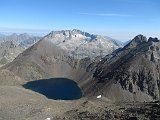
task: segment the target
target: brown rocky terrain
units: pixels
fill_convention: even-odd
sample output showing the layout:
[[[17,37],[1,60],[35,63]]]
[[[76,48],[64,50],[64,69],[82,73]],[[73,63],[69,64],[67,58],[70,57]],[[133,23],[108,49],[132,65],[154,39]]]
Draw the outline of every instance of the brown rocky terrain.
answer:
[[[99,78],[100,84],[96,86],[99,88],[104,88],[99,91],[99,93],[104,93],[106,97],[107,96],[114,100],[119,99],[135,101],[146,101],[159,100],[159,91],[160,87],[159,82],[159,71],[160,67],[159,60],[160,56],[159,52],[160,44],[159,40],[156,38],[149,38],[149,40],[147,40],[147,38],[142,35],[138,35],[127,45],[123,48],[114,52],[113,53],[113,54],[108,55],[99,63],[94,75],[98,80]]]
[[[99,57],[92,59],[88,58],[78,59],[68,55],[65,51],[58,47],[49,39],[42,39],[34,45],[23,52],[12,62],[6,65],[0,69],[0,119],[14,120],[23,119],[36,120],[50,118],[54,120],[62,119],[66,120],[75,119],[79,120],[86,119],[98,120],[99,119],[111,119],[133,120],[140,119],[155,120],[160,118],[159,103],[157,100],[159,100],[160,91],[159,76],[159,47],[160,41],[156,38],[147,38],[141,35],[138,35],[129,43],[123,48],[117,50],[101,59]],[[51,100],[40,94],[24,88],[22,87],[26,82],[42,79],[55,78],[57,77],[67,78],[75,81],[81,89],[83,94],[82,98],[78,100],[67,101],[63,100]],[[103,96],[101,98],[97,98],[98,94]]]
[[[46,120],[47,118],[51,118],[51,120],[142,120],[159,120],[160,118],[160,102],[147,102],[143,103],[137,102],[114,102],[108,101],[104,98],[98,99],[94,97],[88,98],[82,98],[78,100],[67,101],[63,100],[51,100],[41,95],[26,89],[20,87],[14,86],[0,86],[0,120]]]
[[[112,53],[101,59],[92,59],[86,58],[79,60],[80,59],[75,59],[71,56],[67,56],[66,52],[60,48],[53,44],[51,40],[45,38],[41,40],[21,54],[11,63],[2,68],[7,69],[12,72],[17,76],[27,81],[31,81],[41,79],[58,77],[62,77],[67,78],[73,80],[78,83],[82,90],[84,96],[101,95],[105,96],[109,99],[116,101],[122,101],[120,100],[129,101],[151,101],[160,99],[159,98],[159,40],[156,38],[150,38],[148,41],[145,36],[140,35],[135,37],[132,41],[123,48],[119,49]]]

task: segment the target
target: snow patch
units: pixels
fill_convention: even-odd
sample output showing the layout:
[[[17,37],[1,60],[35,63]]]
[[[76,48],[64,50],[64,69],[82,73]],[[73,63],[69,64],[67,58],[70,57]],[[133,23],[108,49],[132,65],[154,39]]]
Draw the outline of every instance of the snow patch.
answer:
[[[97,98],[101,98],[103,96],[99,95],[98,94]]]
[[[51,118],[47,118],[44,120],[51,120]]]

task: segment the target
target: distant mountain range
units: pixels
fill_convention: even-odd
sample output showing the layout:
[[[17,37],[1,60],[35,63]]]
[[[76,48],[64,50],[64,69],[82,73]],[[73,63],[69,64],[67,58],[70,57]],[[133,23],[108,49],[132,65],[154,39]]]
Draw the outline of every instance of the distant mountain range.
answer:
[[[68,53],[71,56],[73,56],[80,59],[83,58],[87,57],[94,58],[98,56],[102,57],[108,54],[113,52],[116,49],[120,47],[123,47],[123,44],[120,42],[111,38],[102,36],[100,35],[95,35],[85,32],[75,29],[71,30],[53,31],[43,38],[46,39],[51,42],[57,46],[58,46]]]
[[[26,33],[22,34],[19,34],[19,35],[15,33],[14,33],[10,35],[6,35],[0,34],[0,43],[8,41],[6,42],[11,41],[13,41],[11,42],[17,46],[20,45],[25,48],[27,48],[27,47],[32,45],[38,41],[41,37],[37,36],[30,35]]]
[[[116,49],[123,46],[123,44],[118,41],[108,37],[102,37],[104,36],[90,34],[86,32],[83,32],[79,30],[73,29],[75,30],[67,30],[57,31],[53,31],[43,38],[48,40],[57,46],[61,47],[61,48],[71,56],[76,58],[79,59],[87,57],[93,58],[98,57],[96,56],[102,57],[112,52]],[[0,34],[0,66],[2,66],[12,61],[15,57],[26,49],[31,46],[37,42],[41,39],[41,37],[30,35],[25,33],[23,34],[18,34],[14,33],[10,35],[6,35]]]
[[[25,33],[26,34],[21,34],[19,35],[15,33],[14,33],[10,35],[6,35],[0,34],[0,66],[6,65],[5,64],[10,62],[16,57],[18,57],[16,56],[25,50],[25,49],[29,47],[35,43],[39,40],[40,40],[41,37],[33,36],[29,35]]]

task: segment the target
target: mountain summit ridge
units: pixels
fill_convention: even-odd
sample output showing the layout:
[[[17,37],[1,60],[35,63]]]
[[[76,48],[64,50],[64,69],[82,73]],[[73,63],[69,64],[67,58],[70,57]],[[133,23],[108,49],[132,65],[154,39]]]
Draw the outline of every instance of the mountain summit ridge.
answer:
[[[122,96],[120,96],[114,91],[121,91],[120,95],[122,95],[127,97],[122,99],[135,99],[139,101],[143,100],[144,98],[144,101],[149,100],[157,99],[158,101],[160,98],[160,71],[159,73],[160,67],[160,50],[159,52],[160,45],[160,41],[156,38],[150,38],[147,40],[145,36],[139,35],[138,35],[129,43],[123,48],[112,53],[112,54],[108,55],[102,59],[102,61],[98,63],[98,66],[94,74],[95,77],[103,83],[97,88],[103,88],[101,92],[107,96],[108,94],[108,97],[111,93],[111,99],[121,99]],[[112,88],[107,88],[107,84],[111,83]],[[129,93],[122,92],[122,90],[125,91],[123,90],[129,91]],[[133,96],[130,94],[132,92]],[[131,97],[126,96],[127,95],[127,94]],[[108,89],[108,91],[105,90]],[[146,94],[141,94],[144,93]]]
[[[116,49],[122,46],[117,43],[116,44],[116,40],[113,41],[113,39],[104,37],[100,35],[96,35],[85,32],[82,31],[77,29],[72,29],[74,30],[69,30],[53,31],[49,33],[49,34],[44,37],[44,39],[48,40],[54,44],[60,47],[64,50],[68,52],[70,55],[80,59],[83,58],[87,57],[94,58],[98,56],[104,57],[106,54],[110,54],[112,52]]]

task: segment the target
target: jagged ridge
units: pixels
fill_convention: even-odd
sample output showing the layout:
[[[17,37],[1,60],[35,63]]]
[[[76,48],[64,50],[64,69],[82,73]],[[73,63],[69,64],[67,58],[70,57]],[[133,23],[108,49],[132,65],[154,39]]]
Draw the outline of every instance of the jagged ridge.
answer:
[[[44,38],[47,40],[48,40],[52,41],[55,45],[60,47],[68,53],[69,55],[79,59],[87,57],[93,58],[98,56],[102,57],[112,52],[116,49],[122,46],[117,43],[116,44],[116,40],[98,35],[88,34],[90,33],[79,31],[81,30],[74,29],[72,30],[67,30],[57,31],[53,31],[48,35]]]
[[[123,48],[117,51],[116,51],[109,55],[104,58],[103,59],[98,65],[98,67],[95,72],[93,76],[97,78],[97,80],[102,82],[102,84],[97,84],[98,88],[102,89],[103,93],[107,96],[107,94],[111,94],[108,92],[114,88],[116,88],[112,92],[113,95],[110,97],[113,99],[117,99],[121,96],[127,99],[137,100],[139,101],[144,100],[155,99],[159,99],[159,93],[160,85],[159,87],[160,75],[160,71],[159,73],[160,68],[159,64],[160,56],[159,47],[160,49],[160,43],[158,39],[156,38],[149,38],[149,41],[145,36],[141,35],[138,35],[128,44]],[[107,85],[109,84],[114,87],[109,88],[107,92],[105,88],[109,86]],[[116,91],[116,89],[122,89],[122,90],[120,90],[122,93]],[[125,91],[129,91],[129,93],[124,93],[122,92]],[[146,96],[147,95],[151,96],[151,98]],[[146,94],[141,94],[144,93]]]

